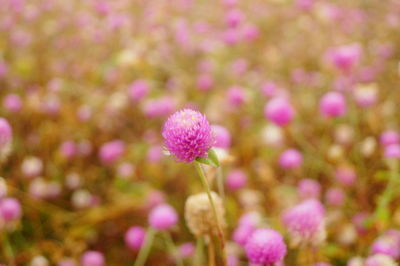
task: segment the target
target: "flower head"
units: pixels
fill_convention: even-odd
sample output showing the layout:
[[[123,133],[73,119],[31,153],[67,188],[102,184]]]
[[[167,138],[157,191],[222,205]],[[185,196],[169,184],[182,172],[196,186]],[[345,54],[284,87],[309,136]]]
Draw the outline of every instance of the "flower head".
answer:
[[[124,239],[127,246],[132,250],[139,250],[142,245],[144,241],[146,233],[144,228],[143,228],[139,226],[133,226],[128,229],[128,230],[125,234],[125,235]]]
[[[164,125],[162,134],[165,140],[165,145],[171,154],[175,156],[180,161],[189,163],[200,157],[207,157],[208,150],[212,147],[214,140],[209,122],[205,116],[199,112],[189,109],[184,109],[177,112],[170,116]]]
[[[212,211],[212,207],[208,198],[207,193],[202,193],[190,196],[187,200],[185,204],[185,217],[187,225],[192,233],[197,236],[216,234],[217,232],[217,222],[221,222],[224,227],[224,209],[222,200],[215,192],[211,192],[211,196],[214,202],[218,217],[216,222],[214,215]]]
[[[88,251],[84,253],[81,258],[81,262],[82,266],[103,266],[105,265],[105,261],[104,256],[101,252],[97,251]]]
[[[297,205],[286,211],[283,215],[283,222],[290,234],[292,239],[293,244],[296,245],[302,242],[307,242],[313,244],[317,244],[323,240],[325,235],[324,209],[322,205],[318,200],[310,199],[303,202]]]
[[[283,126],[286,125],[293,120],[294,114],[294,109],[290,103],[289,102],[289,101],[281,97],[275,97],[266,104],[264,108],[264,114],[267,119],[272,121],[274,123],[279,126]]]
[[[149,215],[149,224],[154,228],[158,230],[166,230],[170,228],[176,224],[178,220],[178,217],[176,212],[170,205],[166,204],[160,204],[152,209]]]
[[[281,261],[284,257],[286,255],[287,249],[282,236],[277,232],[271,229],[259,229],[255,230],[248,240],[245,247],[246,254],[248,258],[251,263],[272,264]]]

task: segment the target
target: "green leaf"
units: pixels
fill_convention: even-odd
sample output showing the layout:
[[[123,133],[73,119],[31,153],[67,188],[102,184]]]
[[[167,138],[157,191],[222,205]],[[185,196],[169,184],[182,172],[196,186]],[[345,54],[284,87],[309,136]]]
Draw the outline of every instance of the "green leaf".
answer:
[[[220,165],[217,154],[216,153],[214,149],[209,149],[208,154],[208,158],[212,161],[214,165],[218,167],[219,165],[220,167]]]

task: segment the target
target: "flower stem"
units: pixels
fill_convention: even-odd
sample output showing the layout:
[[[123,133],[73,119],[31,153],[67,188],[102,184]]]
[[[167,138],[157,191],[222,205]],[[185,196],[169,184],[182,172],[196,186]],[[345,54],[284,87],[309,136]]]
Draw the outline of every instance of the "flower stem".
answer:
[[[147,232],[146,236],[145,241],[142,246],[140,250],[137,258],[134,264],[134,266],[144,266],[145,263],[149,254],[156,231],[151,227],[150,227]]]
[[[224,180],[223,176],[222,169],[223,168],[219,167],[217,169],[217,180],[218,190],[219,194],[224,201],[225,196],[224,189]]]
[[[221,249],[223,260],[224,265],[226,265],[225,247],[225,243],[224,234],[222,230],[220,222],[218,218],[217,212],[214,201],[213,200],[211,194],[210,186],[209,185],[200,163],[196,162],[195,161],[195,166],[198,173],[203,184],[203,185],[206,189],[206,190],[210,204],[212,208],[213,214],[216,221],[217,225],[218,236],[221,244]]]
[[[163,234],[167,247],[169,250],[169,251],[175,259],[176,265],[181,266],[183,266],[183,263],[180,257],[181,256],[177,256],[176,248],[171,236],[169,232],[168,231],[164,231]]]
[[[203,266],[203,242],[202,237],[198,237],[196,243],[196,249],[194,259],[193,265],[198,266]]]
[[[390,173],[389,180],[384,192],[383,193],[379,199],[378,205],[375,212],[375,219],[383,221],[383,225],[386,225],[387,222],[389,217],[389,210],[388,210],[390,202],[394,194],[396,182],[397,182],[399,178],[398,175],[398,170],[399,166],[397,161],[394,161],[390,166]]]
[[[213,240],[211,237],[210,240],[208,244],[208,265],[211,266],[215,266],[215,254],[214,249]]]

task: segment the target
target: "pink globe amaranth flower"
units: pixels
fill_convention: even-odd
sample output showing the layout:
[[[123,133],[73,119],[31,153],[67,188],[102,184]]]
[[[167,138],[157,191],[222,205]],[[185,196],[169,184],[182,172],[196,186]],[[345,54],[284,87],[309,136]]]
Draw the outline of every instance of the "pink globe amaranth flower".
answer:
[[[269,81],[262,83],[261,90],[262,94],[266,97],[271,97],[275,96],[278,89],[278,86],[275,82]]]
[[[397,266],[398,264],[389,256],[382,254],[377,254],[367,257],[364,263],[364,266]]]
[[[342,189],[338,188],[331,188],[329,189],[328,189],[325,195],[325,197],[327,204],[332,206],[336,206],[336,207],[344,205],[345,195]]]
[[[374,254],[383,254],[389,256],[394,259],[398,259],[400,256],[400,241],[394,237],[391,237],[387,235],[383,235],[385,236],[380,237],[376,240],[374,242],[371,247],[371,253]]]
[[[228,10],[225,17],[225,21],[228,26],[229,27],[234,28],[238,26],[242,23],[244,19],[244,15],[240,10],[236,9],[231,9],[229,10]]]
[[[85,122],[89,120],[92,116],[92,109],[88,106],[82,106],[77,110],[77,114],[76,112],[77,117],[81,122]]]
[[[296,4],[297,8],[301,9],[302,10],[307,11],[311,10],[314,5],[315,0],[296,0]]]
[[[259,37],[260,36],[260,32],[257,26],[252,24],[247,24],[241,27],[241,34],[243,39],[249,42],[253,41]]]
[[[236,243],[242,246],[246,246],[245,245],[252,234],[256,229],[256,227],[249,225],[239,225],[235,230],[233,233],[232,238]]]
[[[42,173],[43,169],[43,163],[41,159],[36,157],[31,156],[24,159],[21,166],[21,169],[23,173],[26,177],[31,178],[38,176]]]
[[[126,162],[122,162],[124,163],[119,164],[117,170],[118,175],[124,178],[126,178],[130,176],[134,173],[135,167],[132,163]]]
[[[245,73],[248,70],[249,64],[248,60],[244,58],[240,58],[235,60],[231,63],[230,68],[234,75],[241,75]]]
[[[328,117],[337,117],[341,116],[345,114],[347,109],[346,101],[342,94],[338,93],[340,92],[334,92],[332,91],[327,93],[321,98],[320,102],[320,106],[319,106],[321,114],[322,114]]]
[[[334,48],[328,51],[327,55],[327,59],[337,68],[344,72],[347,72],[351,70],[357,65],[358,65],[361,59],[362,53],[362,49],[360,45],[356,43],[354,44],[346,45]]]
[[[270,264],[276,263],[282,260],[286,254],[287,250],[286,245],[281,234],[274,230],[270,229],[256,229],[253,233],[248,240],[245,246],[245,251],[248,258],[251,263]]]
[[[285,150],[280,156],[279,160],[279,164],[282,168],[287,169],[292,169],[300,167],[303,161],[303,157],[301,153],[298,150],[294,149],[287,149],[289,150]]]
[[[181,258],[188,258],[193,256],[195,252],[195,247],[193,243],[189,242],[182,244],[178,249],[178,253]]]
[[[197,86],[200,91],[206,92],[210,90],[214,87],[214,81],[213,77],[209,74],[208,73],[204,73],[204,74],[199,75],[197,79]]]
[[[135,80],[129,87],[129,95],[130,99],[134,102],[138,102],[144,98],[149,94],[150,90],[150,88],[148,82],[145,80]]]
[[[161,159],[163,155],[162,148],[160,145],[154,145],[150,147],[147,153],[147,158],[148,162],[153,163],[158,163]]]
[[[361,234],[361,235],[366,233],[368,228],[367,227],[366,223],[368,219],[369,215],[366,213],[360,212],[362,213],[358,213],[352,217],[352,222],[354,225],[358,233]]]
[[[253,212],[248,212],[243,214],[240,218],[238,222],[238,225],[241,226],[246,226],[257,227],[261,221],[261,216],[258,212],[252,211]]]
[[[163,97],[156,99],[152,99],[145,102],[143,106],[143,111],[145,115],[146,116],[150,118],[164,117],[170,114],[175,108],[175,103],[173,99],[169,97]]]
[[[82,266],[103,266],[105,265],[105,261],[104,256],[101,252],[97,251],[87,251],[82,255],[81,260],[81,262]]]
[[[134,250],[139,250],[141,247],[144,241],[146,234],[146,232],[144,228],[139,226],[133,226],[129,228],[125,234],[124,239],[126,245],[129,249]]]
[[[340,167],[336,170],[335,175],[335,177],[338,182],[339,180],[339,183],[345,186],[351,186],[355,183],[356,179],[356,174],[354,169],[350,167]]]
[[[384,131],[380,136],[380,141],[381,145],[385,146],[393,144],[398,144],[400,141],[400,134],[398,131],[392,130],[386,130],[388,131]]]
[[[238,29],[230,28],[228,29],[222,33],[222,38],[225,43],[226,44],[231,46],[236,44],[239,42],[240,38],[240,33]]]
[[[238,107],[242,106],[245,102],[246,100],[246,96],[245,92],[243,88],[239,86],[233,86],[229,88],[227,92],[227,99],[229,104],[233,107]]]
[[[212,125],[211,127],[215,142],[213,146],[219,148],[226,149],[230,148],[231,144],[231,136],[229,132],[225,127],[218,125]]]
[[[239,260],[238,255],[234,254],[229,254],[227,257],[227,265],[230,266],[240,266],[240,264]]]
[[[400,144],[390,144],[392,145],[387,145],[384,150],[384,157],[387,159],[400,159]]]
[[[283,223],[290,234],[293,244],[297,245],[301,243],[307,243],[317,245],[322,242],[325,238],[325,211],[323,206],[318,200],[312,199],[304,201],[288,210],[283,213],[282,219]]]
[[[291,104],[285,99],[281,97],[275,97],[266,104],[264,108],[264,114],[266,118],[274,123],[279,126],[283,126],[286,125],[293,120],[294,116],[294,110]]]
[[[247,181],[247,176],[245,172],[239,169],[234,169],[229,172],[226,178],[226,184],[229,190],[237,190],[244,187],[246,185]]]
[[[169,152],[176,157],[179,161],[189,163],[200,157],[207,157],[207,153],[214,143],[214,136],[213,138],[211,127],[205,115],[204,115],[199,112],[189,109],[184,109],[177,112],[168,118],[164,125],[162,134],[165,140],[165,145]]]
[[[119,140],[115,140],[103,144],[100,149],[99,153],[99,157],[101,161],[105,164],[109,164],[112,163],[121,157],[125,151],[125,145],[123,141]]]
[[[300,197],[300,198],[304,199],[311,198],[319,198],[321,191],[321,185],[316,181],[312,179],[301,179],[298,185],[298,193]]]
[[[9,94],[4,98],[3,103],[3,105],[6,110],[13,112],[19,112],[22,106],[21,98],[18,95],[14,94]]]
[[[64,156],[66,158],[71,158],[75,156],[77,152],[77,147],[75,142],[71,140],[67,140],[69,141],[66,141],[61,144],[60,151],[63,157]]]
[[[367,108],[372,106],[377,102],[378,94],[378,90],[377,86],[372,84],[372,85],[359,86],[354,89],[353,94],[354,99],[359,106],[363,108]]]
[[[2,220],[6,222],[10,222],[18,220],[22,215],[22,211],[21,206],[18,200],[14,198],[4,198],[0,200],[0,220]]]
[[[157,206],[152,209],[149,215],[149,223],[154,229],[161,230],[165,230],[169,229],[175,225],[177,224],[178,218],[176,211],[169,205],[167,204],[162,204]]]

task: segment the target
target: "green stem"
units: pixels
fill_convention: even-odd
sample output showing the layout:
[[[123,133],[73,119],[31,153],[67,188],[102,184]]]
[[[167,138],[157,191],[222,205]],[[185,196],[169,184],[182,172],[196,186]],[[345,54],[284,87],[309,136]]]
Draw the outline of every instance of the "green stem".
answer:
[[[207,194],[208,198],[209,199],[213,214],[217,224],[218,237],[219,237],[221,245],[221,249],[223,260],[224,265],[226,265],[225,246],[225,241],[224,236],[220,222],[218,218],[217,212],[214,201],[211,195],[211,191],[206,177],[200,164],[201,163],[195,162],[195,166],[198,173],[200,177],[201,181],[206,189]]]
[[[134,266],[144,266],[145,263],[149,254],[156,231],[151,227],[150,227],[147,232],[146,236],[145,241],[142,246],[140,250],[137,258],[134,264]]]
[[[225,196],[224,189],[224,180],[223,176],[222,169],[223,168],[219,167],[217,169],[217,180],[218,190],[219,194],[224,201]]]
[[[202,237],[198,237],[196,243],[196,249],[194,258],[193,265],[198,266],[203,266],[203,241]]]
[[[10,243],[8,233],[6,232],[4,232],[3,237],[3,242],[5,254],[8,261],[8,263],[10,266],[14,266],[15,264],[14,258],[14,254],[12,246]]]
[[[172,255],[176,261],[176,263],[178,266],[182,266],[184,265],[182,261],[180,256],[177,254],[177,250],[170,234],[168,231],[164,231],[163,234],[163,236],[165,240],[167,247],[169,251]]]
[[[379,220],[383,220],[383,223],[386,224],[389,218],[389,212],[388,208],[394,194],[394,190],[396,183],[398,179],[398,162],[394,160],[393,164],[390,164],[390,175],[389,180],[384,192],[383,193],[379,199],[378,205],[375,214],[375,219]]]

